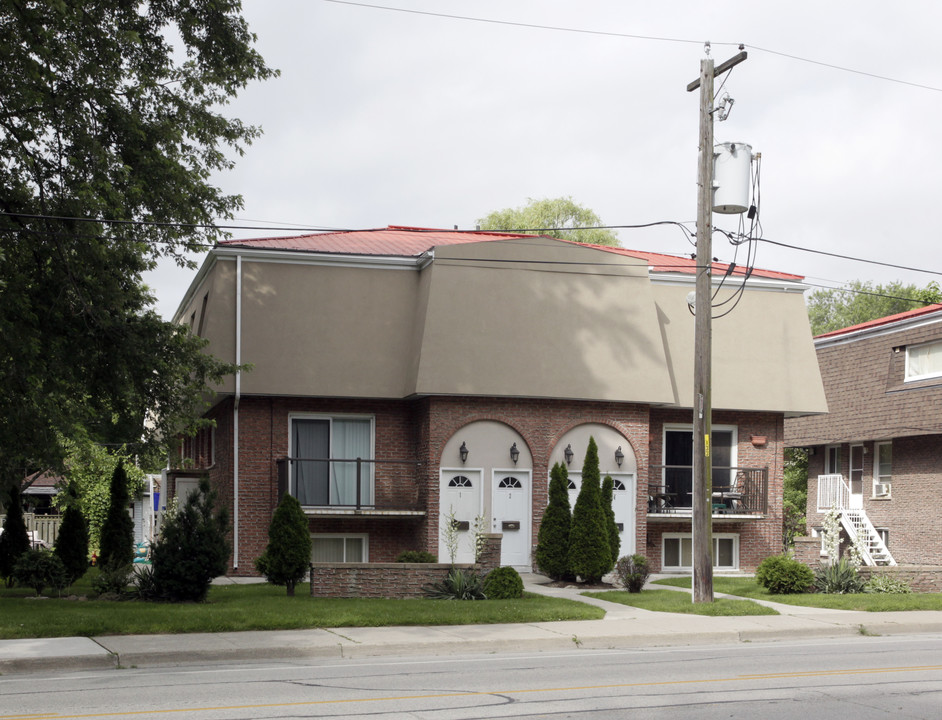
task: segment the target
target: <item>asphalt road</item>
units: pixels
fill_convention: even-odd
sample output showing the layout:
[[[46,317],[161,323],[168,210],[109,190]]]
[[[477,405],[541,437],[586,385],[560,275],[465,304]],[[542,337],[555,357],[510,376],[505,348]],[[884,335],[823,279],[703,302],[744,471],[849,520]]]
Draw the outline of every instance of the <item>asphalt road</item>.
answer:
[[[255,718],[365,718],[439,720],[482,718],[577,718],[585,720],[608,718],[734,718],[765,719],[814,717],[861,720],[895,718],[942,719],[942,635],[854,638],[635,650],[582,650],[529,654],[498,653],[487,655],[275,662],[45,674],[0,676],[0,720],[56,720],[68,718],[178,718],[203,720]]]

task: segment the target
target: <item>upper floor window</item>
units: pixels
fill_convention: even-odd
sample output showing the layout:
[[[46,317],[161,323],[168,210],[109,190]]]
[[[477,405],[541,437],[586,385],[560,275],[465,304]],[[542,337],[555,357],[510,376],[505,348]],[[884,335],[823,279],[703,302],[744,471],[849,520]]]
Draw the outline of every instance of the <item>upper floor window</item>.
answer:
[[[906,363],[905,380],[909,381],[942,376],[942,340],[906,347]]]
[[[371,417],[293,417],[291,424],[292,490],[303,506],[351,506],[372,503],[372,462],[360,463],[359,494],[357,486],[357,459],[372,461],[373,425]]]

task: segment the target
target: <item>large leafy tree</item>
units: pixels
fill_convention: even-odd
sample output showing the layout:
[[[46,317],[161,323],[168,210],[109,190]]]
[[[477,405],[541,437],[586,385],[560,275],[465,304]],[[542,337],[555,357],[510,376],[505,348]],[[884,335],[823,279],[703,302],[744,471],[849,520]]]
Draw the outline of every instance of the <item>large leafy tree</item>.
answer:
[[[813,334],[818,335],[898,313],[908,311],[932,303],[942,303],[942,290],[936,282],[930,282],[924,289],[912,284],[893,282],[886,285],[874,284],[869,281],[854,280],[842,288],[815,290],[808,298],[808,310]]]
[[[587,244],[619,246],[618,238],[612,230],[599,227],[604,224],[595,212],[578,204],[570,196],[552,199],[528,199],[527,206],[497,210],[478,220],[477,223],[482,230],[527,232],[531,230],[540,234]]]
[[[30,541],[23,515],[19,486],[15,485],[10,488],[6,504],[6,514],[3,526],[3,533],[0,533],[0,578],[4,578],[8,588],[13,586],[13,571],[17,561],[21,555],[30,549]]]
[[[60,467],[65,452],[59,440],[83,431],[100,442],[132,442],[167,437],[190,428],[205,390],[233,369],[204,354],[202,340],[159,317],[141,277],[164,254],[186,264],[186,254],[218,239],[217,218],[232,217],[242,198],[224,193],[208,181],[212,174],[231,167],[233,157],[256,137],[258,129],[221,115],[219,109],[250,81],[274,75],[255,50],[237,0],[157,0],[120,2],[116,0],[12,0],[0,4],[0,74],[4,79],[0,110],[0,334],[4,339],[0,353],[0,485],[17,483],[28,470]]]

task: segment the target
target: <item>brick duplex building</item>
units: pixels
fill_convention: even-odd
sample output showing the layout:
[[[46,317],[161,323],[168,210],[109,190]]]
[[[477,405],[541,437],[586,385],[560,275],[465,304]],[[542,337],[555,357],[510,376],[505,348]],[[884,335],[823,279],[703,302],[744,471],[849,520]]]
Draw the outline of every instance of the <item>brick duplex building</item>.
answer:
[[[879,564],[917,564],[942,565],[942,305],[932,305],[817,336],[814,341],[829,406],[828,415],[786,419],[786,445],[810,448],[807,516],[810,529],[819,531],[826,510],[834,507],[859,519],[849,532],[860,533],[862,544],[875,533],[870,561]]]
[[[171,493],[181,494],[206,473],[233,513],[233,572],[248,575],[267,541],[267,526],[282,492],[297,495],[309,519],[316,562],[391,561],[403,550],[428,550],[449,561],[439,528],[453,515],[460,533],[456,562],[468,561],[475,520],[501,535],[501,563],[529,570],[553,464],[566,464],[575,498],[589,437],[598,443],[601,471],[615,480],[615,512],[621,531],[621,553],[645,553],[659,570],[690,569],[694,319],[686,303],[698,267],[688,258],[582,245],[542,236],[393,228],[226,242],[210,251],[175,316],[209,341],[209,351],[222,359],[254,366],[223,383],[208,414],[217,425],[183,444],[180,468],[168,474]],[[761,270],[749,274],[714,263],[717,302],[741,296],[734,312],[714,324],[714,562],[719,569],[753,569],[763,557],[780,551],[782,462],[785,416],[826,410],[802,296],[801,277]]]

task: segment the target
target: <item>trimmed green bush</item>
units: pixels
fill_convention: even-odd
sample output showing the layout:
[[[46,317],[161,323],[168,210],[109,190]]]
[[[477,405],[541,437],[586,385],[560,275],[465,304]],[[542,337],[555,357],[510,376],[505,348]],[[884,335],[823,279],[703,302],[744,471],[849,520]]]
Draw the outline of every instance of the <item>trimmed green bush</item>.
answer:
[[[92,587],[100,599],[115,600],[127,599],[128,595],[128,588],[134,580],[134,569],[132,564],[101,567],[98,574],[92,581]]]
[[[543,515],[538,533],[538,540],[535,552],[535,559],[540,572],[555,580],[563,579],[571,576],[568,563],[569,543],[571,524],[571,512],[568,491],[568,471],[564,465],[556,462],[551,471],[548,491],[549,501]]]
[[[43,549],[31,549],[20,555],[15,565],[13,573],[16,583],[22,586],[34,588],[38,597],[46,587],[50,587],[58,591],[68,586],[68,579],[65,568],[59,558],[50,551]]]
[[[518,599],[522,597],[523,591],[523,582],[518,572],[513,567],[505,566],[494,569],[484,578],[483,590],[488,599]]]
[[[411,550],[400,553],[395,560],[396,563],[437,563],[438,560],[436,555],[427,551],[421,551]]]
[[[68,502],[57,537],[54,552],[61,561],[65,569],[70,585],[83,576],[88,569],[89,547],[89,538],[88,525],[79,507],[73,488],[71,486],[67,492]]]
[[[110,486],[110,502],[107,516],[101,530],[100,546],[98,563],[103,569],[123,567],[132,563],[134,554],[133,521],[128,512],[129,501],[128,480],[123,461],[119,461],[112,475]]]
[[[616,563],[615,570],[615,575],[622,587],[630,593],[640,593],[650,574],[650,567],[645,556],[638,554],[632,555],[623,557]]]
[[[13,587],[15,582],[14,575],[14,569],[20,556],[30,549],[30,542],[22,512],[19,488],[14,486],[10,488],[8,501],[6,505],[6,517],[3,527],[3,532],[0,536],[0,577],[5,579],[7,587]]]
[[[600,475],[599,469],[598,450],[594,438],[590,437],[582,472],[582,485],[574,508],[570,536],[568,560],[569,570],[585,582],[596,583],[613,568],[609,536],[604,513],[601,506]]]
[[[176,513],[165,518],[159,539],[152,547],[152,563],[154,570],[154,583],[160,597],[173,601],[205,601],[212,579],[226,573],[229,554],[229,547],[226,537],[228,529],[228,515],[225,509],[215,510],[216,493],[212,491],[208,480],[204,476],[199,483],[199,491],[191,493],[182,507]]]
[[[481,577],[473,571],[460,568],[452,567],[442,582],[426,585],[423,589],[427,597],[435,599],[478,600],[486,599]]]
[[[270,583],[277,585],[284,585],[288,596],[294,596],[296,583],[303,579],[310,566],[312,550],[312,543],[308,521],[298,500],[286,492],[276,509],[268,530],[269,542],[264,552],[255,562],[256,569],[263,574]]]
[[[617,525],[613,506],[614,492],[614,481],[610,476],[606,476],[602,482],[601,495],[601,506],[604,514],[611,548],[612,562],[613,567],[617,563],[620,552],[620,534]]]
[[[757,583],[764,587],[772,594],[796,594],[808,592],[814,582],[814,574],[809,567],[787,555],[777,555],[764,558],[756,570],[755,578]]]
[[[837,563],[826,565],[816,571],[814,579],[814,587],[817,592],[827,594],[854,594],[864,592],[864,582],[859,576],[856,566],[843,557]]]

